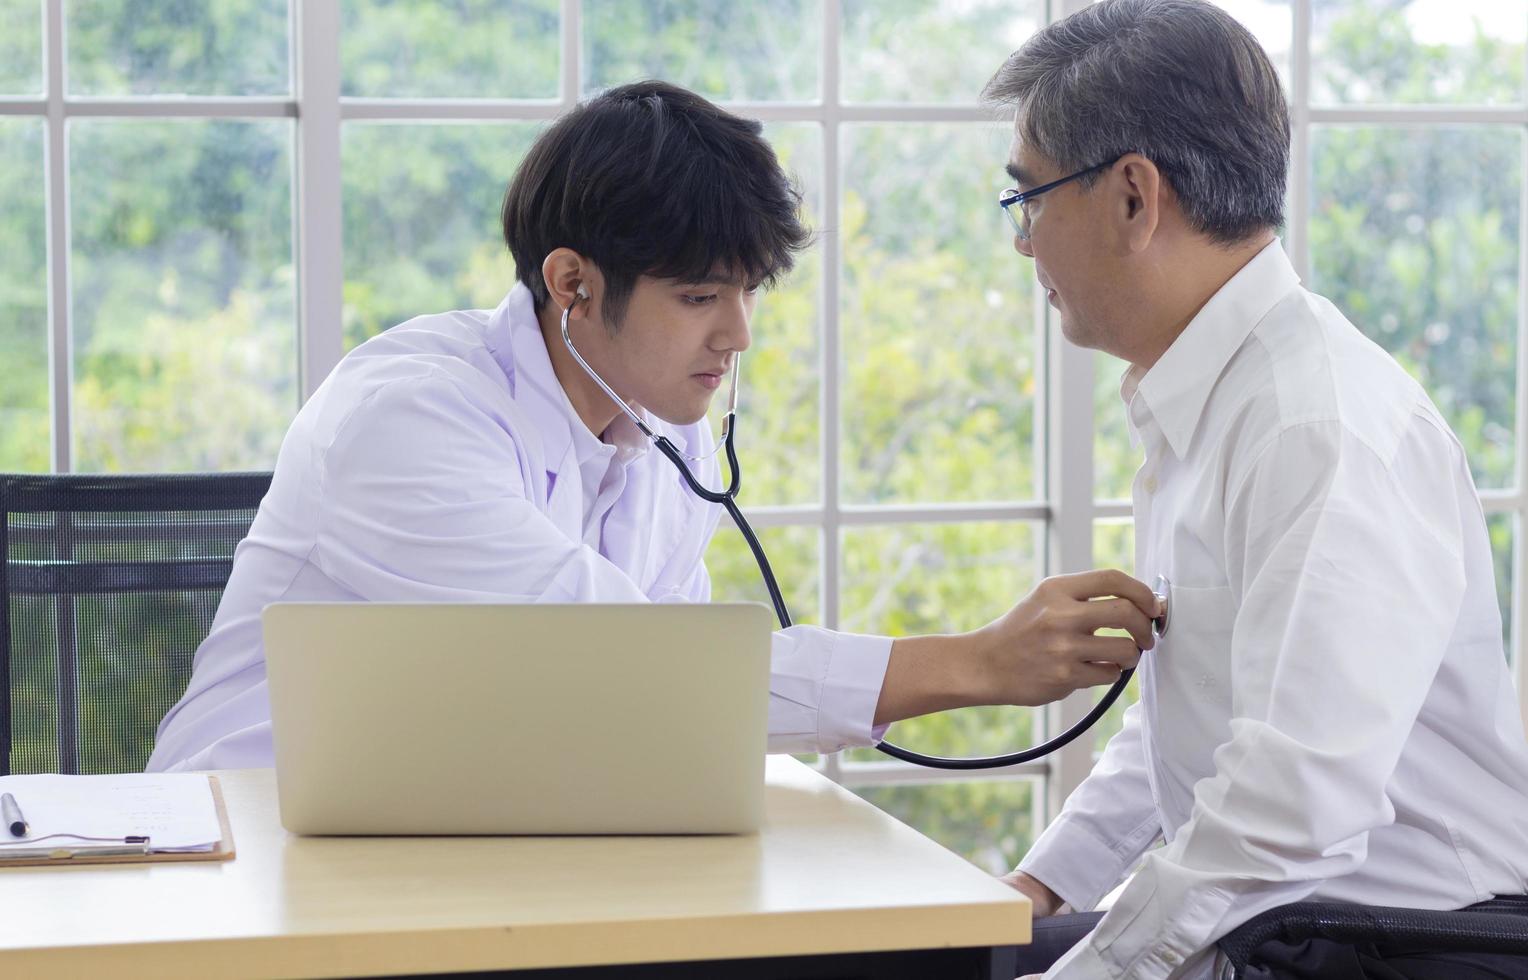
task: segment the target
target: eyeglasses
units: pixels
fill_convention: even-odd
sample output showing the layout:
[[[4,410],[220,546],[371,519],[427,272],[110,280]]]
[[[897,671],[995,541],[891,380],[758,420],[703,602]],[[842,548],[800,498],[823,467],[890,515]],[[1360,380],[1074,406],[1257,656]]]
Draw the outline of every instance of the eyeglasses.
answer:
[[[1031,221],[1027,204],[1035,198],[1047,192],[1099,170],[1109,167],[1120,160],[1122,156],[1094,165],[1085,169],[1027,191],[1021,192],[1014,188],[1003,190],[999,196],[999,203],[1021,241],[1028,241],[1030,237]]]

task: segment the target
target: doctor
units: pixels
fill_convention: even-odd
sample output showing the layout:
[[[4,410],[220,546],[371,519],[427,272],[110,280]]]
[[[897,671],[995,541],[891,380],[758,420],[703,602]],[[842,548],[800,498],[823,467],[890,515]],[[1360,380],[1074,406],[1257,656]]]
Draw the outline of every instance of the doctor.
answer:
[[[1039,32],[996,73],[987,93],[1018,111],[1010,168],[1020,194],[1005,196],[1020,253],[1030,257],[1069,340],[1128,361],[1121,392],[1143,463],[1134,484],[1137,572],[1172,579],[1171,628],[1140,670],[1141,697],[1094,769],[1008,881],[1034,898],[1037,915],[1090,908],[1129,875],[1129,882],[1106,914],[1037,922],[1036,935],[1060,934],[1061,960],[1026,963],[1056,980],[1132,980],[1211,975],[1216,940],[1260,912],[1303,900],[1450,910],[1528,890],[1528,745],[1506,660],[1485,522],[1463,450],[1424,391],[1326,300],[1304,289],[1274,232],[1282,224],[1290,130],[1281,84],[1263,49],[1233,18],[1204,0],[1103,0]],[[1348,947],[1322,940],[1267,952],[1288,967],[1260,977],[1528,977],[1521,957]]]
[[[259,613],[274,601],[599,602],[708,601],[711,587],[702,558],[722,511],[694,496],[671,466],[578,366],[561,339],[560,318],[569,307],[573,342],[595,370],[683,452],[705,459],[714,447],[704,414],[738,354],[749,346],[749,322],[761,291],[787,272],[809,236],[798,220],[799,196],[760,134],[761,128],[672,85],[650,81],[609,91],[560,118],[534,144],[506,193],[502,227],[520,279],[497,309],[419,316],[372,339],[347,355],[298,414],[280,450],[270,491],[241,546],[210,634],[197,652],[190,686],[160,725],[150,770],[269,766],[274,761]],[[995,622],[967,634],[890,639],[798,626],[774,635],[769,719],[771,751],[827,751],[872,744],[887,723],[923,713],[977,704],[1044,704],[1085,686],[1110,683],[1149,646],[1156,599],[1147,587],[1117,571],[1050,578]],[[718,466],[710,460],[696,464],[703,482],[718,485]],[[1094,636],[1104,627],[1129,630],[1128,638]]]

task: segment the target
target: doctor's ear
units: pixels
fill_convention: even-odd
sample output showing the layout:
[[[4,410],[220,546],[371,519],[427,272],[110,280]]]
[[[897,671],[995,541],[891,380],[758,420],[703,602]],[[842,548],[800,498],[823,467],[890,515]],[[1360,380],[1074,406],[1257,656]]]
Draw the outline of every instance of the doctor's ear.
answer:
[[[590,309],[587,305],[599,283],[589,281],[591,276],[598,277],[598,271],[591,264],[575,251],[566,247],[553,250],[543,261],[541,272],[549,300],[561,311],[571,309],[575,317],[590,315]]]

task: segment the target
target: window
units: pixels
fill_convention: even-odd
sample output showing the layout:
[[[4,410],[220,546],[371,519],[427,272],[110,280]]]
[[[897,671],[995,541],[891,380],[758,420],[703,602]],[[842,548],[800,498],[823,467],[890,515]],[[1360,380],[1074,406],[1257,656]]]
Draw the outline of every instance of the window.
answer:
[[[502,188],[540,128],[586,94],[641,75],[663,75],[766,122],[768,135],[802,183],[819,244],[761,308],[743,379],[745,494],[798,620],[840,628],[898,633],[974,627],[1004,611],[1046,573],[1132,563],[1128,492],[1134,465],[1117,396],[1119,365],[1062,343],[995,206],[1009,134],[975,99],[987,76],[1046,19],[1085,5],[1085,0],[643,0],[342,0],[243,0],[160,9],[121,0],[0,0],[0,362],[0,469],[33,471],[269,468],[290,417],[347,348],[417,313],[496,304],[513,280],[496,222]],[[1520,337],[1528,319],[1523,216],[1527,12],[1492,0],[1223,0],[1267,46],[1287,84],[1296,132],[1285,241],[1301,273],[1427,384],[1470,452],[1490,520],[1504,611],[1523,607],[1519,530],[1525,511]],[[1088,768],[1095,743],[1007,773],[958,775],[913,769],[868,750],[817,760],[823,771],[992,871],[1010,868]],[[898,724],[891,738],[925,750],[969,755],[1031,744],[1090,705],[1094,691],[1050,709],[977,709]],[[708,555],[718,598],[764,598],[740,536],[723,526]],[[1518,630],[1509,645],[1528,688]]]

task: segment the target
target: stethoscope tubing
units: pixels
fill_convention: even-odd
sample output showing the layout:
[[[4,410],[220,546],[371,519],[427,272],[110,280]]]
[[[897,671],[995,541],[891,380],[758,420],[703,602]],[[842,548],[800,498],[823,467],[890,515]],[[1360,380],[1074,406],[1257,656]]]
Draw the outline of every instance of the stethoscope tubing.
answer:
[[[684,455],[664,436],[657,434],[632,411],[581,356],[572,343],[568,325],[569,308],[564,310],[561,327],[565,344],[583,368],[599,385],[635,422],[656,448],[671,461],[691,490],[703,500],[723,506],[744,538],[757,564],[781,628],[788,629],[793,625],[789,611],[765,552],[756,534],[736,503],[741,483],[741,473],[735,449],[737,380],[737,366],[734,362],[731,402],[724,424],[723,444],[729,467],[729,482],[724,490],[712,490],[704,486],[693,473]],[[946,757],[920,753],[883,740],[874,747],[889,756],[924,767],[947,770],[979,770],[1003,768],[1033,761],[1060,750],[1091,728],[1119,700],[1135,671],[1131,668],[1124,670],[1105,695],[1086,716],[1057,736],[1037,746],[1004,755],[977,757]],[[1165,616],[1159,624],[1165,632]]]
[[[700,483],[675,447],[664,437],[658,436],[653,442],[678,468],[690,489],[703,499],[723,506],[746,541],[756,561],[782,630],[792,626],[792,619],[768,559],[756,534],[736,503],[736,497],[740,487],[740,473],[734,445],[736,418],[729,413],[724,443],[730,474],[727,489],[720,491],[711,490]],[[980,770],[1001,768],[1030,762],[1057,751],[1079,737],[1107,713],[1123,693],[1134,673],[1132,668],[1124,670],[1105,695],[1082,719],[1059,735],[1037,746],[1004,755],[980,757],[948,757],[924,754],[883,740],[875,746],[881,752],[898,759],[925,767],[948,770]]]

